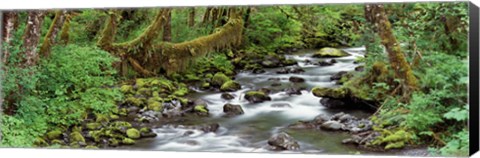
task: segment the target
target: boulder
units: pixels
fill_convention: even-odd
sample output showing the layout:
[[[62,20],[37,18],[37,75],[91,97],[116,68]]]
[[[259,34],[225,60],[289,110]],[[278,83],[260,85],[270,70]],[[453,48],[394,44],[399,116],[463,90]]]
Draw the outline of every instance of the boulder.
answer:
[[[127,130],[126,133],[127,137],[132,139],[136,139],[140,138],[141,134],[140,136],[140,131],[138,131],[138,130],[134,128],[131,128]]]
[[[222,93],[221,96],[221,98],[227,100],[231,100],[235,98],[235,96],[229,93]]]
[[[290,87],[285,89],[285,93],[288,95],[299,95],[303,94],[301,92],[302,89],[293,87]]]
[[[340,49],[332,48],[328,47],[324,47],[326,48],[323,48],[313,54],[313,57],[320,58],[337,57],[342,57],[349,56],[350,54]]]
[[[339,80],[349,72],[346,71],[341,71],[331,76],[330,79],[330,80],[334,81],[332,80]]]
[[[354,70],[358,72],[360,72],[364,71],[364,66],[363,65],[355,67],[355,69]]]
[[[343,98],[347,97],[347,90],[343,88],[328,88],[320,87],[316,87],[312,89],[312,91],[313,95],[317,97],[322,97],[339,98]]]
[[[291,76],[289,79],[290,82],[297,83],[305,82],[305,79],[301,78],[302,77]]]
[[[332,118],[326,114],[320,114],[316,116],[312,122],[317,125],[320,125],[330,120]]]
[[[333,109],[346,108],[348,104],[344,100],[332,98],[326,97],[325,97],[321,99],[320,100],[321,105],[322,105],[328,108]]]
[[[236,91],[240,89],[241,89],[241,85],[238,83],[232,80],[226,82],[221,86],[220,90],[224,92],[231,92]]]
[[[264,92],[260,91],[249,91],[245,94],[244,98],[250,102],[251,103],[258,103],[270,100],[272,99]]]
[[[228,116],[232,116],[244,114],[244,112],[241,106],[242,105],[229,104],[225,104],[223,107],[223,112]]]
[[[341,123],[337,121],[329,121],[325,122],[321,124],[321,128],[327,130],[340,130],[344,128],[344,124]]]
[[[224,74],[220,72],[217,73],[212,77],[211,84],[214,86],[220,87],[221,86],[226,82],[232,80]]]
[[[292,138],[294,137],[292,137],[287,134],[283,132],[274,135],[268,139],[267,144],[274,148],[272,149],[275,150],[297,150],[301,147],[300,146],[297,141]]]

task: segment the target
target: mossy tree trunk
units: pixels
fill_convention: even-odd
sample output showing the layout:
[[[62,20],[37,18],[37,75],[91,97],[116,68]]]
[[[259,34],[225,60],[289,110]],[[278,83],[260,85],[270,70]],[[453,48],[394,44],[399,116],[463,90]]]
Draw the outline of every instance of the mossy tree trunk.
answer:
[[[11,45],[11,41],[13,37],[13,34],[16,29],[16,28],[18,25],[18,16],[16,12],[3,12],[2,19],[3,22],[2,27],[2,42],[0,45],[2,45],[4,44],[8,46]],[[1,61],[5,64],[7,64],[7,63],[10,53],[8,50],[9,49],[3,49],[2,52],[3,52],[2,59]]]
[[[65,20],[63,26],[62,25],[60,36],[59,43],[63,45],[67,45],[69,41],[70,36],[69,38],[70,24],[72,17],[73,19],[74,14],[73,14],[67,13],[69,14],[66,14]]]
[[[50,53],[51,48],[55,43],[56,45],[56,38],[60,31],[64,25],[65,20],[67,11],[65,10],[58,10],[57,12],[56,10],[55,16],[50,27],[48,32],[47,33],[44,38],[43,43],[40,49],[39,53],[41,56],[48,57]]]
[[[385,46],[391,66],[394,70],[396,78],[402,79],[403,84],[402,88],[403,90],[403,94],[410,94],[412,90],[416,90],[418,87],[417,79],[414,75],[412,70],[406,59],[404,54],[401,49],[392,31],[391,24],[388,20],[383,4],[367,4],[365,10],[366,17],[372,22],[377,32],[381,39],[381,43]]]
[[[118,14],[114,11],[110,11],[110,15],[97,45],[101,48],[118,56],[124,61],[129,61],[129,65],[137,72],[143,76],[151,76],[158,75],[162,68],[169,74],[182,70],[185,68],[190,60],[214,50],[218,50],[234,46],[238,46],[241,42],[241,38],[243,30],[243,21],[237,12],[233,13],[229,19],[229,22],[223,26],[223,28],[216,32],[209,35],[200,37],[192,40],[180,43],[172,43],[166,42],[154,43],[153,40],[158,37],[159,33],[166,23],[168,14],[172,9],[162,9],[157,15],[155,19],[141,35],[130,41],[122,43],[115,43],[114,39],[118,17]]]
[[[210,22],[210,13],[213,8],[209,7],[207,7],[203,16],[202,23],[203,24],[207,24],[208,22],[209,20]]]
[[[40,39],[41,33],[41,27],[44,20],[44,15],[45,15],[43,11],[28,11],[27,23],[23,37],[23,44],[25,59],[24,66],[27,66],[26,67],[35,65],[38,60],[37,46]]]
[[[189,27],[193,27],[195,24],[195,7],[194,9],[193,7],[189,9],[189,13],[188,24]]]

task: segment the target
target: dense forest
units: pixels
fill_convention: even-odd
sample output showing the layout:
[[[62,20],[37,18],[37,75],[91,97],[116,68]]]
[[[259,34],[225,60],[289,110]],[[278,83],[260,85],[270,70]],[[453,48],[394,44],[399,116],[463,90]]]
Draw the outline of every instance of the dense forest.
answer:
[[[2,15],[1,94],[2,109],[0,146],[9,147],[156,149],[163,150],[260,152],[291,151],[329,153],[341,153],[422,155],[411,151],[420,151],[427,155],[467,156],[469,147],[467,87],[468,83],[468,4],[464,2],[446,3],[414,3],[276,6],[220,6],[185,8],[159,8],[4,11]]]

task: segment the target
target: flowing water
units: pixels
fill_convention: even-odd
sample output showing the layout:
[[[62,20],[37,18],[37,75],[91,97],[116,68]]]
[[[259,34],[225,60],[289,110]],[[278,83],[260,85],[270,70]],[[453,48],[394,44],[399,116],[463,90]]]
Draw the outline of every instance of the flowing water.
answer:
[[[358,110],[335,110],[327,109],[319,103],[320,98],[314,96],[309,90],[315,86],[328,87],[338,86],[329,78],[334,74],[340,71],[352,71],[359,65],[352,62],[357,58],[364,55],[365,47],[349,48],[345,49],[351,56],[335,58],[338,62],[330,66],[307,65],[306,60],[314,61],[325,60],[311,57],[315,50],[304,50],[285,57],[298,61],[298,66],[306,71],[299,74],[277,74],[278,68],[266,69],[266,73],[254,74],[247,72],[237,74],[235,80],[242,85],[242,89],[232,93],[236,98],[232,100],[225,100],[221,98],[221,92],[198,91],[190,97],[199,98],[207,101],[211,116],[202,120],[192,120],[197,123],[219,123],[221,127],[216,133],[206,133],[199,130],[193,130],[166,124],[152,130],[157,133],[157,137],[139,140],[136,145],[127,147],[131,149],[173,151],[205,151],[228,152],[272,152],[265,148],[268,139],[274,134],[282,131],[288,133],[300,143],[300,151],[284,151],[282,152],[311,153],[352,154],[365,151],[360,151],[355,147],[341,144],[342,140],[349,137],[348,133],[316,130],[291,130],[284,127],[299,120],[311,120],[316,116],[322,113],[333,114],[342,111],[358,117],[367,117],[369,113]],[[273,100],[260,103],[250,103],[242,97],[246,91],[259,89],[260,88],[268,88],[272,90],[270,96]],[[223,113],[223,106],[227,103],[238,104],[242,106],[245,114],[229,118],[222,117]],[[288,95],[282,90],[290,87],[305,88],[300,95]],[[288,80],[292,75],[306,79],[304,83],[293,83]],[[282,107],[271,107],[276,103],[285,103],[291,105]],[[281,83],[281,86],[272,87],[271,83]],[[184,135],[188,131],[190,135]]]

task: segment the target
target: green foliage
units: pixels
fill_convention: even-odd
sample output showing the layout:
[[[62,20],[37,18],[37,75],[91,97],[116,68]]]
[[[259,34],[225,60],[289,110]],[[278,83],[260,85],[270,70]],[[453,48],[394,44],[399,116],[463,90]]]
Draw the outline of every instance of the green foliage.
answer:
[[[469,134],[468,130],[465,129],[454,134],[448,141],[446,145],[438,150],[438,151],[441,155],[452,156],[467,156],[469,153]]]

